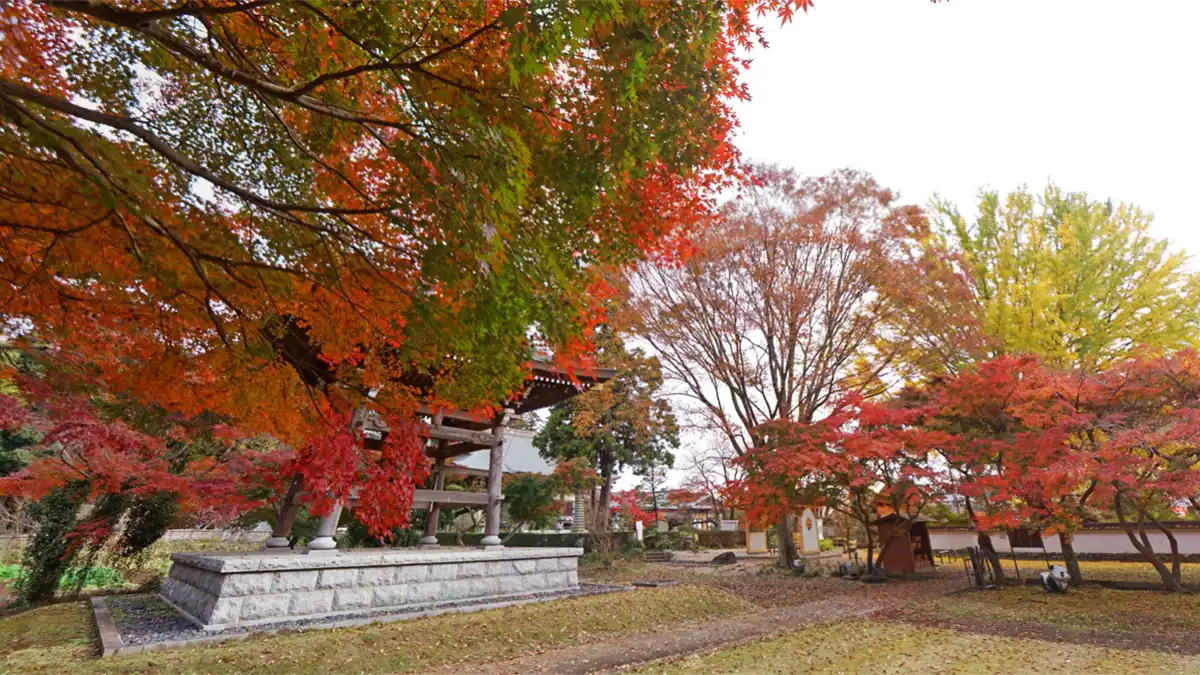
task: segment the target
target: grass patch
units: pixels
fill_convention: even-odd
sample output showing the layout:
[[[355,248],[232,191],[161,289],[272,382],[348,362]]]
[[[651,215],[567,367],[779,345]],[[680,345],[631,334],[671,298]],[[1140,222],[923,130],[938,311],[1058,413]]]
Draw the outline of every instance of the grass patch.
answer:
[[[693,586],[680,586],[671,588],[612,593],[509,608],[344,629],[317,630],[256,638],[207,647],[118,657],[101,661],[81,657],[46,660],[39,649],[25,649],[8,654],[5,660],[6,672],[105,673],[302,673],[321,672],[402,673],[460,663],[483,663],[583,643],[610,640],[713,616],[726,616],[753,610],[750,604],[717,590]],[[0,618],[0,636],[18,628],[7,623],[19,616]],[[80,630],[71,639],[87,634]]]
[[[113,589],[126,587],[127,583],[120,571],[107,567],[93,567],[86,570],[70,569],[64,571],[60,577],[59,585],[60,589],[86,588],[98,589]],[[20,565],[6,564],[0,566],[0,581],[17,583],[22,581],[24,576],[24,570]]]
[[[1136,651],[969,634],[950,630],[866,621],[831,622],[772,639],[644,668],[636,673],[686,674],[717,673],[914,673],[947,674],[972,673],[1112,673],[1116,675],[1147,673],[1200,673],[1200,658],[1153,652]]]
[[[1150,631],[1177,633],[1200,633],[1200,594],[1178,594],[1150,591],[1126,591],[1084,586],[1063,594],[1050,594],[1037,587],[1016,587],[994,592],[959,593],[921,604],[916,609],[917,613],[954,620],[997,620],[1059,626],[1075,629],[1104,629],[1127,633]]]

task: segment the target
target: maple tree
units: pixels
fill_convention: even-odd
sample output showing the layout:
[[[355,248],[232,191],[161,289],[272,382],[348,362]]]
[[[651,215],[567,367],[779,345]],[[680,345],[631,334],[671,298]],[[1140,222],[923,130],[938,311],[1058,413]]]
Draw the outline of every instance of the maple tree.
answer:
[[[55,389],[50,382],[22,374],[14,377],[16,396],[0,395],[0,428],[4,433],[28,436],[29,465],[0,479],[0,494],[19,495],[30,502],[27,511],[39,524],[25,557],[28,578],[21,584],[21,599],[27,603],[52,595],[66,568],[89,569],[101,550],[108,549],[125,558],[145,550],[176,522],[205,526],[225,526],[272,498],[293,455],[269,438],[238,438],[212,419],[183,419],[118,400],[105,400]]]
[[[1003,357],[967,368],[955,377],[935,380],[923,390],[905,392],[910,396],[936,408],[938,413],[927,420],[929,427],[951,434],[952,438],[937,448],[971,522],[976,527],[978,546],[990,564],[995,582],[1004,584],[1006,576],[990,534],[994,528],[1018,527],[1026,524],[1018,510],[1013,508],[1017,481],[1022,480],[1026,469],[1049,461],[1048,448],[1036,441],[1045,437],[1038,435],[1055,419],[1054,410],[1066,415],[1070,412],[1056,407],[1055,393],[1049,372],[1036,357]],[[1068,531],[1063,530],[1064,553],[1069,565],[1075,564]]]
[[[1070,489],[1090,495],[1093,503],[1114,513],[1135,549],[1156,569],[1166,590],[1182,591],[1181,560],[1177,538],[1158,515],[1180,500],[1200,504],[1200,354],[1190,349],[1163,355],[1139,354],[1136,358],[1117,364],[1074,389],[1076,411],[1060,434],[1072,454],[1045,469],[1046,476],[1034,485],[1048,491]],[[1170,569],[1159,557],[1146,530],[1158,530],[1168,542]],[[1049,513],[1062,519],[1078,518],[1076,511],[1051,508]]]
[[[371,526],[383,531],[404,523],[420,458],[399,438],[379,455],[389,468],[345,465],[366,459],[344,426],[357,405],[391,412],[398,438],[418,396],[441,405],[471,409],[500,403],[521,384],[532,344],[548,344],[568,364],[586,354],[589,331],[603,316],[606,270],[649,257],[676,259],[690,230],[713,213],[713,196],[739,177],[731,101],[748,96],[740,73],[750,64],[743,50],[764,43],[757,22],[766,15],[790,19],[808,0],[736,2],[716,6],[633,2],[490,2],[400,3],[232,1],[43,3],[15,0],[0,6],[0,311],[17,344],[42,344],[61,365],[115,392],[184,415],[217,414],[250,433],[268,433],[299,449],[299,469],[309,481],[333,474],[309,491],[321,500],[347,497],[352,477],[373,480]],[[403,382],[412,372],[422,375],[419,391]]]
[[[632,530],[635,522],[641,521],[645,526],[654,520],[653,513],[646,511],[640,506],[650,501],[650,496],[636,489],[617,491],[613,493],[610,508],[610,514],[619,518],[621,524],[624,528]]]
[[[961,496],[997,582],[1004,583],[1004,572],[989,534],[991,530],[1031,527],[1058,534],[1066,564],[1075,582],[1083,582],[1072,535],[1085,523],[1115,516],[1137,551],[1158,571],[1165,589],[1181,590],[1179,546],[1174,535],[1159,515],[1181,500],[1200,503],[1200,355],[1191,349],[1167,354],[1143,353],[1099,371],[1051,368],[1034,356],[1005,356],[967,368],[957,376],[937,378],[921,389],[907,389],[893,399],[892,405],[929,411],[918,423],[933,436],[925,436],[939,460],[928,465],[946,489]],[[1155,550],[1147,531],[1158,531],[1168,543],[1170,569]]]
[[[590,466],[586,460],[577,457],[557,463],[551,475],[556,484],[564,491],[578,494],[584,491],[589,491],[601,484],[602,480],[594,468]]]
[[[954,330],[922,329],[926,325],[953,326],[963,323],[939,312],[932,291],[963,297],[966,282],[958,270],[934,263],[942,255],[920,207],[898,204],[895,195],[862,171],[842,170],[825,176],[802,178],[786,168],[755,166],[753,185],[722,207],[720,218],[698,237],[696,254],[679,265],[642,265],[630,280],[631,306],[629,326],[658,353],[666,376],[709,428],[725,436],[738,456],[761,443],[752,430],[772,420],[811,424],[845,394],[880,395],[913,372],[923,372],[922,362],[942,363],[965,347]],[[790,566],[795,557],[787,522],[778,523],[781,563]],[[977,339],[975,332],[965,329],[964,338]]]
[[[937,411],[933,406],[905,406],[903,398],[889,404],[866,403],[860,394],[850,394],[838,400],[826,417],[809,424],[780,420],[769,422],[754,430],[762,442],[739,460],[746,468],[746,478],[729,484],[727,493],[753,523],[779,519],[780,514],[797,512],[807,507],[825,507],[855,520],[866,534],[868,569],[873,570],[883,559],[888,549],[906,533],[924,508],[944,495],[947,485],[946,474],[930,461],[930,455],[952,439],[949,434],[926,426],[927,419]],[[891,528],[886,537],[880,537],[877,522],[882,506],[902,519],[900,527]]]

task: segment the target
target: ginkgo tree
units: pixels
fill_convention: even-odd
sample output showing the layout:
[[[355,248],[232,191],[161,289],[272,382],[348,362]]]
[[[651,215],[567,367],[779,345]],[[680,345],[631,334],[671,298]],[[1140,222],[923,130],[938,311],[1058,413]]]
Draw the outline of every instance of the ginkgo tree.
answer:
[[[277,2],[266,0],[47,3],[19,0],[0,4],[0,304],[10,338],[45,346],[57,363],[113,392],[184,414],[212,412],[253,433],[268,432],[296,447],[309,477],[328,476],[316,491],[345,497],[352,477],[374,479],[378,510],[371,524],[382,532],[406,520],[420,444],[401,446],[387,471],[360,466],[375,460],[348,446],[350,409],[367,403],[388,413],[397,435],[416,395],[447,405],[473,407],[499,403],[522,383],[531,343],[550,345],[567,363],[583,355],[608,291],[603,272],[648,257],[674,259],[691,229],[711,215],[714,195],[739,177],[731,101],[745,97],[746,49],[763,42],[757,22],[767,15],[787,20],[809,0],[765,0],[714,5],[625,2]],[[423,376],[421,392],[397,384],[413,371]]]
[[[974,222],[969,222],[952,203],[937,200],[932,210],[948,248],[958,255],[969,280],[976,308],[971,314],[989,338],[993,355],[1034,354],[1053,367],[1097,370],[1130,358],[1140,346],[1173,350],[1194,345],[1200,324],[1200,276],[1188,270],[1186,254],[1151,235],[1152,215],[1135,205],[1094,199],[1082,192],[1068,192],[1051,183],[1040,196],[1022,187],[1003,197],[996,191],[981,192]]]
[[[931,210],[937,223],[936,236],[951,253],[940,267],[959,269],[968,282],[969,297],[943,296],[942,303],[951,303],[967,325],[979,327],[982,348],[946,352],[946,368],[926,372],[931,376],[967,373],[957,384],[957,403],[980,407],[975,412],[961,407],[952,422],[975,436],[971,443],[954,448],[967,492],[982,489],[975,477],[1016,487],[999,476],[1024,461],[1031,470],[1018,472],[1027,488],[1022,514],[989,499],[986,489],[967,502],[978,509],[979,540],[1000,580],[1004,576],[986,528],[1031,524],[1053,528],[1060,534],[1067,565],[1078,582],[1080,573],[1070,538],[1084,514],[1101,502],[1078,453],[1063,453],[1062,443],[1034,445],[1013,443],[1019,433],[1033,432],[1079,438],[1063,427],[1040,429],[1046,418],[1028,419],[1007,409],[1029,394],[1048,406],[1047,395],[1081,415],[1091,414],[1078,408],[1097,384],[1091,377],[1125,363],[1142,349],[1175,350],[1194,345],[1200,320],[1200,276],[1188,270],[1187,256],[1151,234],[1152,215],[1135,205],[1100,200],[1050,184],[1040,195],[1022,187],[1004,196],[994,191],[981,192],[973,222],[944,200],[936,201]],[[934,324],[918,323],[927,341],[940,341],[945,331]],[[1036,377],[1044,385],[1040,392],[1019,379],[1022,374]]]

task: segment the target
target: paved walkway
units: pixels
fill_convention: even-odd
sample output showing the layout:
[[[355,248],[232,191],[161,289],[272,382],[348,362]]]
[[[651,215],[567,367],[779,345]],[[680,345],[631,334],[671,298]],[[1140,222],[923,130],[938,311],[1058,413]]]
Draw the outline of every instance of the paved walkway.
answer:
[[[911,592],[884,596],[870,601],[852,594],[823,598],[804,604],[721,618],[636,635],[614,642],[587,644],[497,663],[466,665],[432,671],[438,675],[456,675],[468,672],[484,672],[494,675],[516,675],[524,673],[553,673],[565,675],[584,675],[595,672],[604,672],[666,658],[677,658],[774,636],[823,620],[860,617],[893,606],[901,597],[907,602],[919,597],[929,597],[947,592],[953,588],[940,582],[920,582],[906,585]]]

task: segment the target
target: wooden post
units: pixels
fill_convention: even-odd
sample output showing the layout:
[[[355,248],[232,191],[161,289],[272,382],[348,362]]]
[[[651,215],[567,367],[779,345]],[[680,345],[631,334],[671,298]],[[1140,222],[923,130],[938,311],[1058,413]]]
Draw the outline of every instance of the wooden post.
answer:
[[[486,549],[500,549],[502,545],[499,535],[501,515],[503,460],[503,443],[498,443],[490,448],[489,459],[489,470],[487,481],[488,504],[486,514],[485,535],[480,544]],[[501,437],[505,423],[513,411],[506,408],[492,428],[492,434]]]
[[[435,502],[430,504],[423,536],[419,543],[422,548],[435,548],[439,546],[437,535],[440,513],[439,505]],[[445,457],[439,456],[436,460],[434,468],[434,490],[440,491],[444,489],[445,474],[444,470],[446,462]],[[445,445],[445,441],[439,441],[439,450]]]
[[[289,547],[291,532],[294,522],[298,506],[297,497],[302,486],[302,480],[299,474],[294,475],[282,500],[277,515],[277,521],[270,537],[265,543],[265,547],[269,549],[281,549]]]

